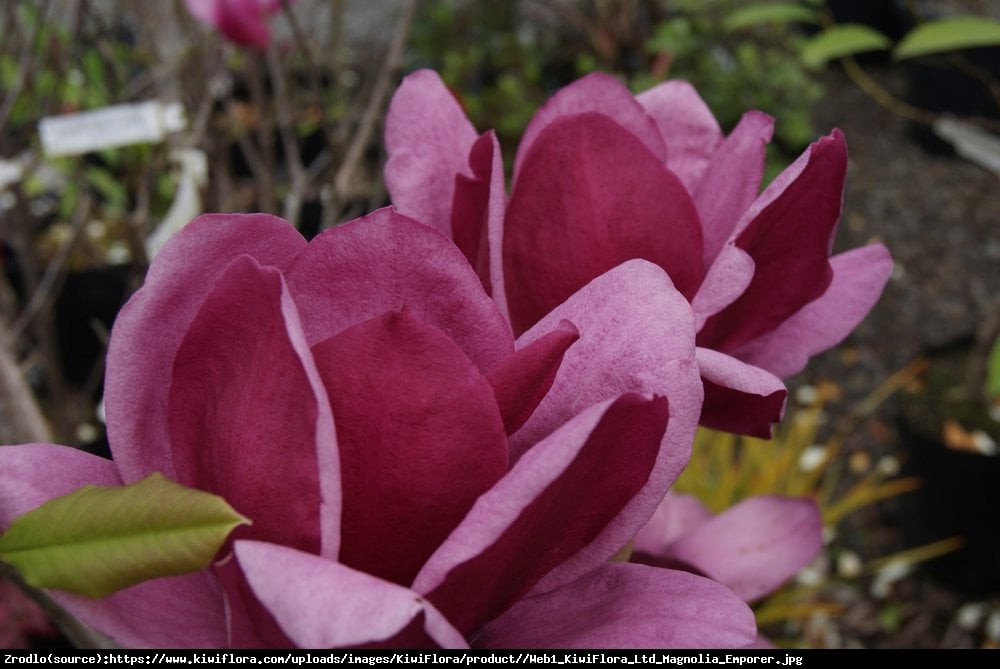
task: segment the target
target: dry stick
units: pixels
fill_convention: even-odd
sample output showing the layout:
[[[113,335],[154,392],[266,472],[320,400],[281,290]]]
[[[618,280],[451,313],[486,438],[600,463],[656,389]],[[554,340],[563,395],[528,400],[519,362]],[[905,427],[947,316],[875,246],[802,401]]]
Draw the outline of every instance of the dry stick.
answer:
[[[274,90],[276,125],[283,147],[290,180],[289,191],[285,199],[283,217],[298,228],[298,220],[306,190],[309,183],[302,159],[297,139],[294,132],[292,116],[288,101],[288,90],[283,71],[274,46],[267,50],[267,62],[270,76]]]
[[[247,79],[250,96],[251,108],[254,117],[257,142],[257,159],[260,164],[260,169],[254,172],[258,193],[258,205],[261,210],[271,212],[275,211],[274,200],[274,186],[275,160],[272,141],[273,139],[271,119],[265,114],[268,108],[264,79],[260,67],[260,60],[257,54],[248,54],[248,68]],[[245,151],[250,141],[240,141],[240,145]]]
[[[11,351],[10,344],[14,341],[9,335],[4,323],[0,319],[0,409],[3,421],[3,440],[13,443],[48,442],[53,441],[50,429],[34,397],[32,390],[26,382]]]
[[[399,65],[415,12],[417,0],[410,0],[404,8],[398,20],[394,37],[381,70],[378,75],[362,119],[342,162],[334,178],[334,201],[339,204],[348,192],[349,185],[354,173],[368,146],[379,119],[392,82],[392,76]]]
[[[46,15],[51,4],[51,0],[45,0],[40,6],[37,19],[38,21],[33,35],[22,46],[22,50],[19,59],[18,75],[0,106],[0,134],[2,134],[12,112],[15,102],[23,91],[34,64],[34,60],[37,53],[42,32],[46,24]]]

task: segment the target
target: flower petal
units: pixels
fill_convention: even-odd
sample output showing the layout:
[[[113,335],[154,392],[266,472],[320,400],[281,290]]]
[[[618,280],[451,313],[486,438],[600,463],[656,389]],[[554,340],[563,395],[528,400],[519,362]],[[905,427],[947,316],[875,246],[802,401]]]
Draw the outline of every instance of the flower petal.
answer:
[[[369,646],[398,638],[401,632],[408,632],[405,647],[467,648],[463,638],[431,604],[415,592],[329,560],[281,546],[251,541],[237,541],[233,550],[255,594],[268,609],[291,640],[300,648],[324,648]],[[423,616],[422,643],[418,643],[411,624]]]
[[[343,509],[340,562],[392,582],[407,586],[433,551],[459,523],[476,499],[507,472],[507,439],[491,386],[471,361],[442,332],[405,312],[391,312],[354,326],[315,346],[313,352],[329,395],[336,421],[343,486]]]
[[[261,538],[315,552],[321,551],[321,496],[318,464],[320,447],[333,456],[333,445],[317,444],[320,408],[328,406],[324,388],[311,380],[289,334],[297,323],[286,320],[285,307],[293,307],[278,269],[260,266],[246,255],[233,261],[206,299],[179,348],[173,369],[169,403],[171,443],[177,474],[181,483],[220,495],[252,522],[252,526],[238,529],[234,536]],[[327,419],[326,437],[332,439],[332,419]]]
[[[285,276],[297,304],[310,346],[323,341],[352,325],[379,316],[389,310],[409,309],[415,317],[442,330],[485,374],[514,351],[510,328],[494,303],[484,291],[479,279],[460,251],[438,232],[397,213],[391,208],[383,208],[362,218],[340,225],[317,236]]]
[[[456,175],[470,176],[469,163],[470,151],[477,138],[477,134],[458,102],[434,71],[421,69],[405,77],[392,98],[386,118],[385,140],[388,158],[384,171],[384,180],[393,203],[401,213],[438,230],[450,237],[452,230],[451,209],[456,190]]]
[[[836,129],[832,134],[814,143],[805,153],[774,180],[749,209],[737,227],[733,241],[753,258],[756,267],[753,279],[741,297],[707,321],[699,333],[699,345],[726,352],[732,351],[755,338],[776,329],[782,322],[824,293],[832,280],[829,258],[833,233],[840,215],[847,156],[843,135]]]
[[[155,471],[176,479],[168,443],[167,411],[168,383],[175,355],[183,337],[209,291],[232,259],[245,254],[252,256],[262,264],[284,267],[306,246],[306,242],[290,224],[276,217],[260,214],[202,215],[176,233],[157,255],[148,272],[143,286],[119,312],[110,338],[105,389],[105,403],[110,446],[125,484],[134,482]]]
[[[696,330],[701,330],[708,318],[719,312],[738,298],[746,289],[752,279],[755,265],[751,256],[730,242],[723,246],[710,266],[703,281],[691,303],[696,319]]]
[[[669,80],[638,94],[636,99],[653,119],[667,147],[666,166],[678,176],[685,185],[689,192],[693,191],[707,167],[714,151],[723,140],[723,134],[711,111],[691,84],[682,80]]]
[[[615,563],[602,566],[590,574],[557,590],[522,600],[497,619],[488,624],[476,641],[476,647],[495,648],[729,648],[746,646],[755,639],[756,627],[752,611],[734,593],[712,580],[684,572],[627,563]]]
[[[671,544],[663,556],[689,563],[707,575],[729,587],[744,600],[750,602],[771,593],[813,559],[822,547],[822,523],[817,505],[812,499],[759,496],[746,499]]]
[[[518,350],[488,375],[488,379],[494,391],[507,434],[513,434],[526,422],[550,389],[567,349],[579,339],[579,332],[572,323],[563,320],[557,328]]]
[[[641,257],[665,268],[679,292],[692,297],[703,277],[701,229],[693,203],[680,181],[634,136],[606,116],[592,112],[553,120],[537,138],[524,160],[507,211],[503,238],[504,271],[511,322],[516,334],[524,331],[594,278],[627,260]]]
[[[665,164],[666,154],[664,143],[656,124],[626,87],[615,78],[605,73],[595,72],[576,80],[558,91],[537,110],[526,128],[519,145],[514,164],[515,186],[521,179],[521,166],[533,144],[547,126],[565,116],[593,112],[609,117],[624,128],[648,149],[661,164]]]
[[[712,514],[697,498],[689,494],[677,493],[671,490],[667,494],[648,523],[636,534],[633,547],[634,553],[654,556],[663,555],[669,545],[680,537],[696,528],[711,518]]]
[[[224,647],[226,638],[221,594],[210,573],[206,571],[182,576],[150,580],[97,600],[67,593],[50,592],[58,602],[80,620],[125,646],[150,648],[187,647]],[[70,493],[84,485],[122,485],[114,463],[73,448],[48,444],[0,446],[0,528],[5,529],[14,518],[54,498]]]
[[[608,559],[627,540],[612,546],[605,539],[609,525],[623,524],[625,533],[635,532],[641,520],[633,528],[620,517],[628,503],[644,485],[655,462],[668,416],[667,399],[628,394],[595,406],[576,417],[526,453],[500,482],[478,500],[465,519],[429,560],[414,582],[413,589],[426,594],[459,630],[468,633],[509,607],[550,571],[570,559],[589,562],[580,572],[586,572]]]
[[[742,362],[734,357],[709,349],[698,347],[696,354],[705,389],[705,397],[700,423],[705,427],[770,439],[772,424],[781,421],[788,392],[781,380],[765,370]]]
[[[767,370],[781,378],[792,376],[804,368],[810,357],[840,343],[864,318],[879,298],[891,274],[893,262],[889,252],[884,246],[876,244],[854,249],[832,257],[830,263],[833,270],[833,280],[825,293],[793,315],[771,332],[749,342],[732,353],[740,359]]]

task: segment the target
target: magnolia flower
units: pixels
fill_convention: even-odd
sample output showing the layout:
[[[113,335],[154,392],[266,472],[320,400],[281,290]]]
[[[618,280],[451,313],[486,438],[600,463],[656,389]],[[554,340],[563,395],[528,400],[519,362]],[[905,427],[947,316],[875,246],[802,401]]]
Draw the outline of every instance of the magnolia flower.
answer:
[[[460,252],[440,233],[387,209],[325,232],[308,243],[286,222],[266,215],[205,215],[185,227],[157,254],[143,286],[122,310],[111,334],[105,399],[112,462],[54,444],[0,447],[0,526],[48,500],[86,484],[121,485],[158,472],[183,484],[219,495],[254,524],[237,529],[214,567],[187,575],[149,580],[99,600],[54,593],[77,617],[127,646],[179,647],[536,646],[728,646],[746,644],[756,633],[751,612],[731,591],[706,577],[642,565],[607,562],[648,519],[688,459],[701,401],[691,309],[661,269],[643,260],[627,263],[589,283],[515,342],[508,325]]]
[[[750,604],[772,593],[815,558],[822,548],[822,521],[818,506],[811,499],[773,496],[758,496],[748,498],[715,516],[695,496],[669,492],[648,523],[635,537],[630,561],[674,569],[686,569],[721,582]],[[752,645],[766,648],[772,644],[763,637],[758,637]]]
[[[877,243],[830,257],[833,236],[840,213],[847,158],[844,137],[837,130],[816,142],[760,193],[766,143],[770,140],[774,120],[761,112],[749,111],[727,137],[691,85],[671,80],[635,97],[610,75],[591,74],[560,90],[532,117],[516,152],[510,198],[506,197],[500,148],[492,130],[479,136],[437,74],[423,69],[407,77],[395,94],[387,118],[385,180],[396,208],[448,234],[470,261],[517,333],[527,329],[587,282],[627,260],[641,257],[663,268],[694,309],[697,330],[697,357],[706,392],[702,420],[705,426],[770,437],[770,423],[780,418],[786,395],[781,379],[799,372],[811,356],[839,343],[863,318],[879,296],[892,268],[888,251]]]
[[[268,18],[281,9],[281,0],[184,0],[189,12],[199,20],[218,29],[226,38],[236,43],[266,49],[270,42],[270,30],[268,24]]]

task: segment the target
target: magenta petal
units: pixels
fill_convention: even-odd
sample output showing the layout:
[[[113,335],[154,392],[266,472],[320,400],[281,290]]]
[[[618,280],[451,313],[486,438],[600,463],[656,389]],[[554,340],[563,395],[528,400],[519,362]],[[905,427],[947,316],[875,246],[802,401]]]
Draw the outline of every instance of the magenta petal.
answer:
[[[566,116],[592,112],[608,117],[624,128],[648,149],[661,164],[665,164],[666,154],[664,143],[656,124],[626,87],[611,75],[595,72],[578,79],[560,90],[538,109],[527,126],[521,140],[515,157],[514,170],[515,180],[520,182],[522,164],[538,136],[552,123]]]
[[[653,119],[667,146],[666,166],[680,178],[691,193],[709,164],[712,154],[723,140],[723,134],[711,111],[691,84],[682,80],[669,80],[637,95],[636,99]]]
[[[756,267],[753,279],[740,298],[707,321],[699,333],[699,345],[727,352],[777,328],[783,321],[825,292],[833,277],[828,258],[833,234],[840,215],[847,156],[843,135],[835,130],[832,134],[814,143],[803,155],[776,178],[754,203],[737,226],[734,242],[754,259]]]
[[[314,355],[329,393],[336,421],[343,490],[340,561],[349,566],[402,585],[408,585],[428,557],[458,524],[476,499],[507,472],[507,440],[492,388],[482,374],[446,335],[405,312],[390,312],[350,328],[314,347]]]
[[[712,580],[684,572],[633,564],[613,563],[599,568],[592,573],[557,590],[524,599],[486,626],[474,643],[479,648],[732,648],[745,646],[755,639],[756,627],[752,611],[731,591]]]
[[[250,541],[237,541],[234,548],[238,560],[256,596],[268,609],[291,640],[300,648],[352,648],[374,645],[398,636],[402,631],[409,631],[407,647],[467,648],[463,638],[431,604],[415,592],[329,560],[285,547]],[[410,624],[423,615],[423,644],[415,644]]]
[[[755,264],[750,255],[730,242],[723,246],[710,266],[703,281],[691,303],[696,319],[696,330],[701,330],[708,318],[717,313],[736,300],[746,289],[753,277]]]
[[[771,139],[774,123],[773,119],[764,113],[751,111],[744,114],[739,123],[715,152],[703,176],[692,191],[695,204],[701,220],[704,240],[704,256],[706,265],[712,262],[725,242],[729,239],[742,215],[758,196],[764,169],[766,145]]]
[[[240,535],[265,539],[319,553],[321,542],[320,512],[321,504],[317,446],[319,408],[328,405],[323,387],[308,375],[288,333],[298,324],[288,322],[282,309],[292,306],[279,270],[261,266],[248,256],[234,260],[208,296],[179,348],[173,370],[169,407],[171,445],[180,482],[220,495],[254,524],[238,531]]]
[[[668,556],[688,563],[727,586],[746,601],[753,601],[772,592],[813,559],[822,548],[822,522],[817,504],[811,499],[761,496],[747,499],[708,521],[692,532],[674,542],[668,549]]]
[[[409,309],[413,316],[444,331],[480,369],[487,372],[513,352],[513,341],[508,324],[484,290],[475,272],[459,250],[441,234],[388,208],[383,208],[360,219],[340,225],[317,236],[286,274],[289,287],[296,301],[310,346],[323,341],[352,325],[381,315],[390,310]]]
[[[642,553],[653,557],[663,555],[670,544],[678,538],[693,530],[711,518],[712,514],[697,498],[691,495],[669,491],[649,521],[635,536],[633,547],[634,553]]]
[[[65,608],[82,621],[126,646],[154,648],[183,647],[218,647],[226,645],[226,633],[221,594],[209,572],[146,581],[99,600],[60,592],[51,593]],[[72,492],[85,485],[115,486],[123,484],[113,462],[70,447],[47,444],[0,446],[0,529],[6,529],[13,519],[52,499]]]
[[[792,376],[804,368],[810,357],[840,343],[864,318],[878,299],[891,274],[893,262],[888,250],[883,245],[870,245],[833,256],[830,261],[833,271],[833,280],[823,296],[808,304],[773,331],[746,344],[732,353],[740,359],[769,371],[782,378]]]
[[[478,136],[458,102],[434,71],[423,69],[405,77],[391,100],[386,119],[385,139],[388,158],[384,171],[384,179],[392,201],[401,213],[451,236],[452,230],[451,208],[456,188],[456,175],[463,174],[469,176],[469,153]]]
[[[414,589],[427,595],[458,629],[468,633],[509,607],[549,572],[569,560],[583,574],[610,558],[643,522],[628,512],[628,504],[644,485],[655,462],[668,416],[667,399],[627,394],[615,400],[598,404],[567,423],[524,455],[497,485],[480,497],[467,516],[430,559],[413,584]]]
[[[781,380],[765,370],[745,363],[731,356],[709,349],[698,347],[697,358],[705,389],[705,397],[700,423],[706,427],[763,438],[770,438],[772,425],[781,420],[788,392]]]
[[[487,376],[494,391],[507,434],[512,434],[526,422],[550,389],[567,348],[579,339],[579,333],[572,323],[563,321],[558,328],[518,350]]]
[[[615,122],[602,114],[586,113],[555,120],[537,137],[524,161],[508,207],[503,237],[504,271],[512,327],[517,334],[525,330],[591,280],[627,260],[641,257],[665,268],[679,292],[692,297],[703,277],[701,229],[697,214],[685,188],[640,141]]]
[[[133,482],[156,470],[172,478],[175,474],[168,443],[167,412],[168,382],[175,355],[184,335],[212,286],[232,259],[247,254],[264,264],[284,267],[305,247],[306,242],[292,226],[279,218],[262,214],[203,215],[183,228],[160,251],[148,272],[144,284],[118,314],[109,344],[105,398],[109,439],[114,458],[125,482]]]

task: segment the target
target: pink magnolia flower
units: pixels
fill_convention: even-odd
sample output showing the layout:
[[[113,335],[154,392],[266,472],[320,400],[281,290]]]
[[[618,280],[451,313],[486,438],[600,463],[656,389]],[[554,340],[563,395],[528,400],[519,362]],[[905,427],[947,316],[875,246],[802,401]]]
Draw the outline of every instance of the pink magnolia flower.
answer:
[[[269,18],[281,9],[281,0],[184,0],[189,12],[199,20],[216,28],[228,39],[236,43],[266,49],[270,42]]]
[[[772,496],[750,497],[715,516],[694,496],[669,491],[651,519],[636,535],[631,560],[638,563],[676,569],[687,569],[723,583],[750,604],[772,593],[814,559],[822,548],[822,521],[818,505],[812,499]],[[758,637],[752,644],[757,647],[772,646],[766,638]]]
[[[267,215],[215,215],[200,217],[177,234],[156,257],[143,286],[122,310],[111,334],[105,400],[113,462],[53,444],[0,447],[0,528],[31,508],[85,484],[121,485],[158,471],[184,484],[220,495],[254,524],[235,531],[227,554],[210,570],[182,576],[149,580],[97,601],[55,592],[73,614],[125,645],[162,647],[279,646],[671,646],[741,645],[754,637],[753,613],[725,586],[689,573],[608,561],[648,519],[688,459],[702,394],[694,353],[693,314],[661,268],[640,260],[624,264],[582,288],[515,341],[507,323],[458,249],[435,230],[385,209],[305,241],[288,223]]]
[[[699,363],[706,393],[701,422],[706,426],[759,436],[770,436],[770,423],[780,418],[786,395],[781,379],[799,372],[811,356],[839,343],[862,319],[880,295],[891,268],[891,257],[882,245],[872,245],[829,257],[840,212],[847,157],[844,138],[838,130],[816,142],[761,193],[765,145],[770,139],[774,120],[761,112],[749,111],[727,137],[691,85],[671,80],[635,97],[610,75],[591,74],[560,90],[533,116],[517,149],[510,197],[506,197],[500,148],[492,130],[479,136],[437,74],[424,69],[408,76],[395,94],[387,117],[385,181],[397,209],[442,231],[465,253],[517,333],[525,330],[586,283],[628,259],[643,258],[665,269],[695,310]]]

